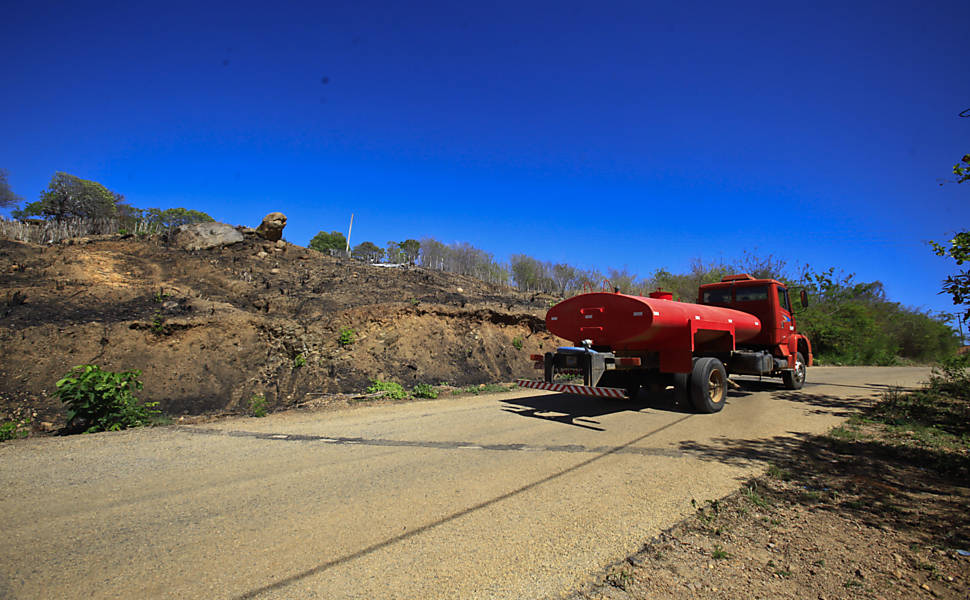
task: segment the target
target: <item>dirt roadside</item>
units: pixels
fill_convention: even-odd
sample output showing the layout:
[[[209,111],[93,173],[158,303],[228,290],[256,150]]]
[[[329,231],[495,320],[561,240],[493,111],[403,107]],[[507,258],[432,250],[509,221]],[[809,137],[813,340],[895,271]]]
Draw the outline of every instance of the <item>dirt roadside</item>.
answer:
[[[672,598],[784,598],[830,600],[838,598],[910,599],[915,597],[970,599],[970,405],[965,397],[944,399],[892,392],[826,435],[808,437],[796,442],[779,440],[741,447],[724,444],[695,448],[712,460],[729,462],[755,456],[768,457],[772,463],[766,475],[746,482],[738,492],[721,499],[695,499],[698,512],[650,541],[638,552],[600,574],[595,583],[569,596],[569,600]]]

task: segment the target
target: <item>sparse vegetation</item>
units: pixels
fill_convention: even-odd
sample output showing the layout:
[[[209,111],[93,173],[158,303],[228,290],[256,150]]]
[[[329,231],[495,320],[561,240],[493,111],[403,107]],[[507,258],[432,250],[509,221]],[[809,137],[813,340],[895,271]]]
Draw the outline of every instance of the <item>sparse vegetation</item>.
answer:
[[[157,402],[140,403],[133,393],[144,386],[138,378],[142,373],[138,370],[131,370],[118,373],[104,370],[97,366],[88,364],[74,367],[67,375],[56,383],[56,394],[67,407],[67,428],[78,429],[87,433],[101,431],[111,431],[152,424],[160,411],[156,410]]]
[[[349,327],[344,327],[339,330],[338,342],[340,346],[345,347],[352,345],[354,343],[356,334],[355,330]]]
[[[379,397],[400,400],[405,398],[408,395],[400,384],[392,381],[383,381],[372,378],[371,384],[366,390],[368,394],[379,394]]]
[[[742,493],[745,499],[759,508],[766,509],[770,507],[770,503],[768,499],[757,491],[753,484],[742,488]]]
[[[249,409],[250,415],[257,418],[261,418],[267,416],[267,408],[265,396],[258,393],[251,396],[249,404]]]
[[[30,419],[21,421],[7,421],[0,424],[0,442],[18,438],[28,437],[29,431]]]
[[[856,439],[875,439],[896,449],[919,448],[931,453],[925,466],[947,475],[970,476],[970,413],[970,357],[961,354],[942,361],[934,370],[929,382],[920,389],[908,392],[892,388],[884,392],[881,400],[863,416],[849,422],[856,427]]]
[[[296,369],[306,366],[306,359],[303,353],[297,353],[293,359],[293,368]]]
[[[523,347],[523,342],[522,338],[518,337],[514,337],[512,341],[512,343],[513,347],[517,350],[521,350]]]
[[[791,476],[790,472],[776,465],[773,464],[768,467],[767,473],[769,477],[786,481],[790,480]]]
[[[629,568],[622,567],[612,570],[608,575],[606,580],[608,584],[622,590],[626,590],[633,580],[633,576]]]
[[[715,544],[712,552],[711,557],[716,560],[723,560],[729,558],[730,556],[719,544]]]
[[[411,395],[416,398],[435,399],[438,397],[438,391],[430,384],[421,383],[414,386],[412,389]]]
[[[169,333],[169,329],[165,322],[165,317],[160,312],[156,312],[153,316],[153,319],[149,329],[156,335],[165,335]]]

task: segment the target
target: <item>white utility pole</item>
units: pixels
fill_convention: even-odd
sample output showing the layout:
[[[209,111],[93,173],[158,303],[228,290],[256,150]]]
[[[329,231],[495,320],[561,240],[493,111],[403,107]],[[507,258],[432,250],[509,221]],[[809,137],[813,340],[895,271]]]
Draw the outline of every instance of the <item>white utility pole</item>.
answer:
[[[345,249],[349,254],[350,248],[350,241],[353,222],[354,215],[352,213],[348,230],[348,232],[346,244],[346,249]]]

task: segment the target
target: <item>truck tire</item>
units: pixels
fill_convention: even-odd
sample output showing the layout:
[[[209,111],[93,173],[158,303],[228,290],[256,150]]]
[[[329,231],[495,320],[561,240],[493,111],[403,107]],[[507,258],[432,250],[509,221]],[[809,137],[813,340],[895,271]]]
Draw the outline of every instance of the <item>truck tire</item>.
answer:
[[[807,370],[804,357],[801,352],[797,352],[796,355],[795,369],[783,371],[782,377],[785,388],[791,390],[797,390],[803,387],[806,377]]]
[[[705,413],[714,413],[720,411],[725,404],[727,392],[727,376],[723,364],[716,358],[704,357],[696,361],[690,377],[690,393],[691,403],[698,412]]]

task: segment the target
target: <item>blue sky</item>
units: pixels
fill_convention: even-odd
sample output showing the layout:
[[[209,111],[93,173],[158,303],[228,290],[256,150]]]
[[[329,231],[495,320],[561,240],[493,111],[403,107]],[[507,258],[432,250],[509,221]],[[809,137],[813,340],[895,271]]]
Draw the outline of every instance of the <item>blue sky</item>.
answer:
[[[958,117],[969,106],[970,2],[719,3],[569,2],[138,3],[22,2],[6,6],[0,25],[0,161],[15,192],[34,201],[56,170],[99,181],[140,207],[193,207],[228,223],[256,226],[265,213],[278,210],[289,216],[286,239],[304,245],[318,230],[344,230],[354,212],[353,243],[434,237],[444,242],[466,241],[505,260],[512,252],[599,269],[625,267],[644,276],[659,268],[682,272],[693,258],[731,260],[748,251],[822,269],[834,266],[884,284],[891,299],[921,308],[954,311],[947,298],[935,292],[953,265],[932,255],[925,241],[943,239],[970,224],[970,184],[938,184],[970,146],[970,120]]]

